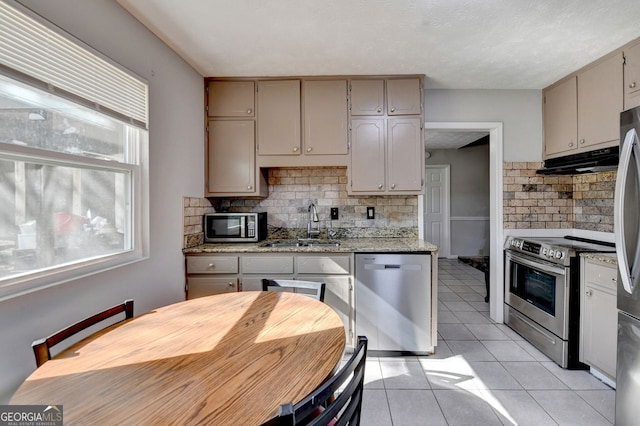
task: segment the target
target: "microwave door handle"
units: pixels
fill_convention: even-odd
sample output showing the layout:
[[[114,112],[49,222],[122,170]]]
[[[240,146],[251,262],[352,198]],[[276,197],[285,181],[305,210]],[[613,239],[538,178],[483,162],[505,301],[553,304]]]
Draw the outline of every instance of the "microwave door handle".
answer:
[[[245,238],[246,236],[246,218],[245,216],[241,216],[240,219],[240,236],[241,238]]]
[[[632,295],[635,288],[635,281],[632,274],[637,274],[637,269],[640,262],[640,244],[636,243],[633,265],[630,268],[626,244],[624,228],[625,194],[627,187],[627,181],[629,168],[632,160],[636,169],[636,178],[640,180],[640,171],[638,138],[635,128],[628,131],[623,142],[620,157],[614,199],[614,231],[616,251],[616,255],[619,267],[622,284],[625,291]]]

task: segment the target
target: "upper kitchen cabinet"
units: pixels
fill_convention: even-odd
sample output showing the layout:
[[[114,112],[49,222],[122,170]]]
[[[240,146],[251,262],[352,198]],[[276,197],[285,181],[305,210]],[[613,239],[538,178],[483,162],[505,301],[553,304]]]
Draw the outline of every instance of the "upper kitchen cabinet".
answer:
[[[624,50],[624,110],[626,110],[640,106],[640,42]]]
[[[257,119],[257,149],[258,155],[299,155],[301,142],[300,99],[300,80],[268,80],[258,82],[257,91],[257,104],[258,108]]]
[[[394,195],[417,194],[421,193],[424,181],[423,177],[424,163],[422,136],[422,119],[418,117],[399,117],[386,120],[380,118],[360,119],[352,119],[351,130],[352,151],[347,190],[351,195]]]
[[[551,156],[569,151],[575,150],[577,145],[576,141],[577,135],[577,80],[575,76],[568,80],[544,91],[544,127],[545,149],[545,157]]]
[[[208,142],[206,146],[206,173],[205,196],[259,196],[266,197],[267,193],[266,180],[256,167],[255,152],[255,137],[254,120],[209,120],[208,125]]]
[[[303,84],[304,90],[303,108],[304,112],[303,142],[305,155],[348,155],[348,123],[347,100],[347,80],[305,80]]]
[[[545,159],[617,145],[619,141],[619,115],[623,107],[623,60],[621,52],[600,60],[562,81],[544,90],[544,111]]]
[[[252,81],[210,81],[207,86],[208,92],[208,101],[207,110],[210,117],[255,117],[255,83]]]
[[[385,114],[384,105],[384,80],[380,79],[358,79],[351,80],[349,88],[350,92],[350,112],[352,116],[382,116]]]
[[[422,86],[420,78],[408,78],[404,79],[390,79],[386,80],[387,101],[387,115],[417,115],[422,114]]]

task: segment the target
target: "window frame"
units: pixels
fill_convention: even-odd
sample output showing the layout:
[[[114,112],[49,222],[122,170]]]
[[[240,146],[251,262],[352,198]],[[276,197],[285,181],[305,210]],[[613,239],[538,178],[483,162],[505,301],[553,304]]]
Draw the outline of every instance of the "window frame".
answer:
[[[130,204],[131,248],[117,252],[11,276],[0,280],[0,301],[37,291],[134,263],[149,258],[150,249],[149,224],[149,140],[148,119],[149,85],[145,80],[129,70],[18,3],[14,1],[0,0],[0,6],[10,8],[21,21],[15,25],[22,25],[30,20],[32,25],[48,32],[60,40],[63,51],[79,51],[93,67],[104,66],[105,75],[118,79],[118,72],[122,73],[122,78],[136,90],[139,108],[128,115],[125,102],[112,104],[113,97],[106,104],[101,102],[102,96],[99,89],[95,89],[95,98],[91,98],[91,92],[86,97],[47,81],[43,78],[42,67],[33,75],[25,70],[13,68],[0,61],[0,73],[9,78],[38,90],[43,90],[80,106],[89,108],[141,130],[135,147],[127,146],[127,154],[131,161],[121,162],[81,156],[33,147],[0,143],[0,158],[12,161],[24,161],[57,166],[79,167],[88,169],[125,172],[130,174],[130,192],[127,197]]]

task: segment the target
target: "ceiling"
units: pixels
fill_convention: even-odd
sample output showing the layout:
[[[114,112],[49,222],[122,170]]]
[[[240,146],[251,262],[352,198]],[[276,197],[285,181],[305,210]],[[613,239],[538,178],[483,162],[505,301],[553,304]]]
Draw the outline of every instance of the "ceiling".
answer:
[[[296,0],[180,0],[116,0],[204,76],[376,75],[391,74],[426,74],[428,88],[462,89],[540,89],[622,45],[640,36],[640,9],[636,0]]]
[[[425,131],[425,149],[429,150],[450,149],[456,149],[461,148],[482,138],[489,135],[489,133],[485,131],[455,130],[437,130],[429,129]]]

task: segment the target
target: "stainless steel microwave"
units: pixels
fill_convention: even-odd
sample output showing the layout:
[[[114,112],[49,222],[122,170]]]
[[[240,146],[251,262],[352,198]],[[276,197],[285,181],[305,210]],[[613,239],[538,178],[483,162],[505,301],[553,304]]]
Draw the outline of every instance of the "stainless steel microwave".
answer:
[[[265,239],[267,232],[267,212],[261,212],[259,213],[213,213],[205,214],[203,226],[204,230],[204,243],[231,242],[257,242]]]

